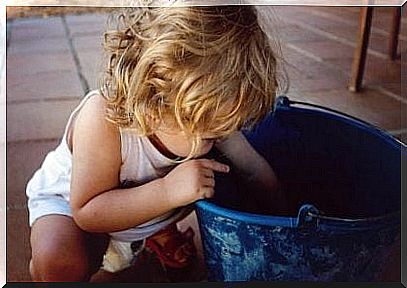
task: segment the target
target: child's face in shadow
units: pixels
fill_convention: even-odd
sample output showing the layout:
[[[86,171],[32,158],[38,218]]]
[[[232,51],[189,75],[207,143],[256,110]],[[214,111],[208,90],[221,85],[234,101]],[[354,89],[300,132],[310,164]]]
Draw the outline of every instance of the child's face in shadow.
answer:
[[[187,135],[182,131],[165,127],[162,127],[156,131],[155,134],[166,148],[175,155],[183,157],[187,157],[191,151],[192,145],[193,140]],[[216,140],[215,138],[211,138],[210,135],[203,135],[203,137],[200,146],[197,151],[198,151],[194,158],[197,158],[206,154],[211,150]]]

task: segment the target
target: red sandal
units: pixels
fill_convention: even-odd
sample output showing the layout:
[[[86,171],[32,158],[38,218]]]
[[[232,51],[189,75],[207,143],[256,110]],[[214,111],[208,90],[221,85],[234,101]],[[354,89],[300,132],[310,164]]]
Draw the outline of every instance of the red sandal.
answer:
[[[193,241],[193,238],[195,234],[192,228],[190,226],[185,232],[180,232],[177,228],[176,224],[172,224],[170,225],[151,236],[146,239],[145,246],[154,252],[164,267],[179,269],[188,267],[196,255],[196,248]]]

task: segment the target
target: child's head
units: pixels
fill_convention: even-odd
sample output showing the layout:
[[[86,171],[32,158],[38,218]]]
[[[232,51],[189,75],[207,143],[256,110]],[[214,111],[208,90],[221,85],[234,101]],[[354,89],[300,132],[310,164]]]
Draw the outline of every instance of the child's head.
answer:
[[[150,135],[162,127],[183,133],[192,140],[191,156],[196,155],[202,138],[223,138],[244,127],[250,127],[271,111],[276,93],[279,87],[278,57],[265,33],[260,27],[254,6],[217,6],[215,7],[160,7],[136,8],[125,10],[118,18],[118,29],[105,33],[105,47],[109,55],[109,68],[102,90],[103,95],[108,99],[108,118],[122,127],[133,128],[141,135]]]

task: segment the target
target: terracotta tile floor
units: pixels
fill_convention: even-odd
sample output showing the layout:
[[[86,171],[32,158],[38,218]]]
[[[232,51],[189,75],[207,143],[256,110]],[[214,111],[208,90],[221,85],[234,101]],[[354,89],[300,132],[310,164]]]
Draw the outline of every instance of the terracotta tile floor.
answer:
[[[88,90],[95,88],[97,66],[100,60],[96,50],[93,56],[88,48],[97,49],[101,21],[106,14],[83,14],[79,16],[72,16],[8,20],[7,27],[9,57],[7,61],[7,107],[9,115],[16,115],[18,121],[7,121],[7,180],[7,281],[30,281],[28,267],[30,251],[26,200],[24,188],[28,180],[39,166],[47,152],[54,147],[62,135],[67,113],[45,117],[53,108],[66,107],[64,111],[73,109],[73,103]],[[360,118],[388,131],[407,143],[406,97],[407,20],[405,10],[402,21],[399,50],[402,57],[393,62],[388,59],[386,54],[388,33],[391,21],[391,8],[382,7],[375,10],[363,92],[351,93],[347,89],[358,26],[359,8],[345,7],[317,7],[281,6],[277,7],[261,6],[259,12],[265,19],[267,30],[277,32],[282,42],[283,54],[288,64],[287,68],[291,82],[291,87],[287,94],[291,99],[297,99],[330,107]],[[170,281],[153,259],[141,274],[141,278],[124,276],[121,280],[117,277],[109,278],[105,275],[98,274],[99,279],[114,281]],[[200,253],[194,273],[189,273],[187,279],[176,278],[177,281],[205,281],[205,271],[202,261],[199,232],[196,239]],[[70,81],[60,81],[57,94],[54,85],[38,85],[38,79],[46,79],[46,73],[54,75],[76,74],[78,77],[69,77]],[[31,122],[32,113],[21,113],[30,104],[41,112],[42,116]],[[198,233],[196,219],[193,215],[181,224],[184,228],[192,224]],[[52,35],[49,46],[42,42],[43,34]],[[19,86],[32,87],[31,95]],[[36,123],[31,131],[25,123]],[[72,95],[73,87],[82,95]],[[29,41],[34,49],[26,49]],[[61,38],[58,45],[50,45]],[[53,57],[44,58],[45,52]]]

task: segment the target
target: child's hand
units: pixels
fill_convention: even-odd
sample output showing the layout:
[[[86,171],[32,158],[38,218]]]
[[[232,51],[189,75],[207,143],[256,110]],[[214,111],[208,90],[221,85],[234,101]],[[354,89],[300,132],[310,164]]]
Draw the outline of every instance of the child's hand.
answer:
[[[214,171],[226,173],[229,172],[230,167],[214,160],[205,159],[189,160],[181,164],[176,167],[168,174],[163,179],[164,187],[167,198],[172,206],[177,207],[187,205],[200,199],[209,198],[213,196],[215,183],[214,176]]]

